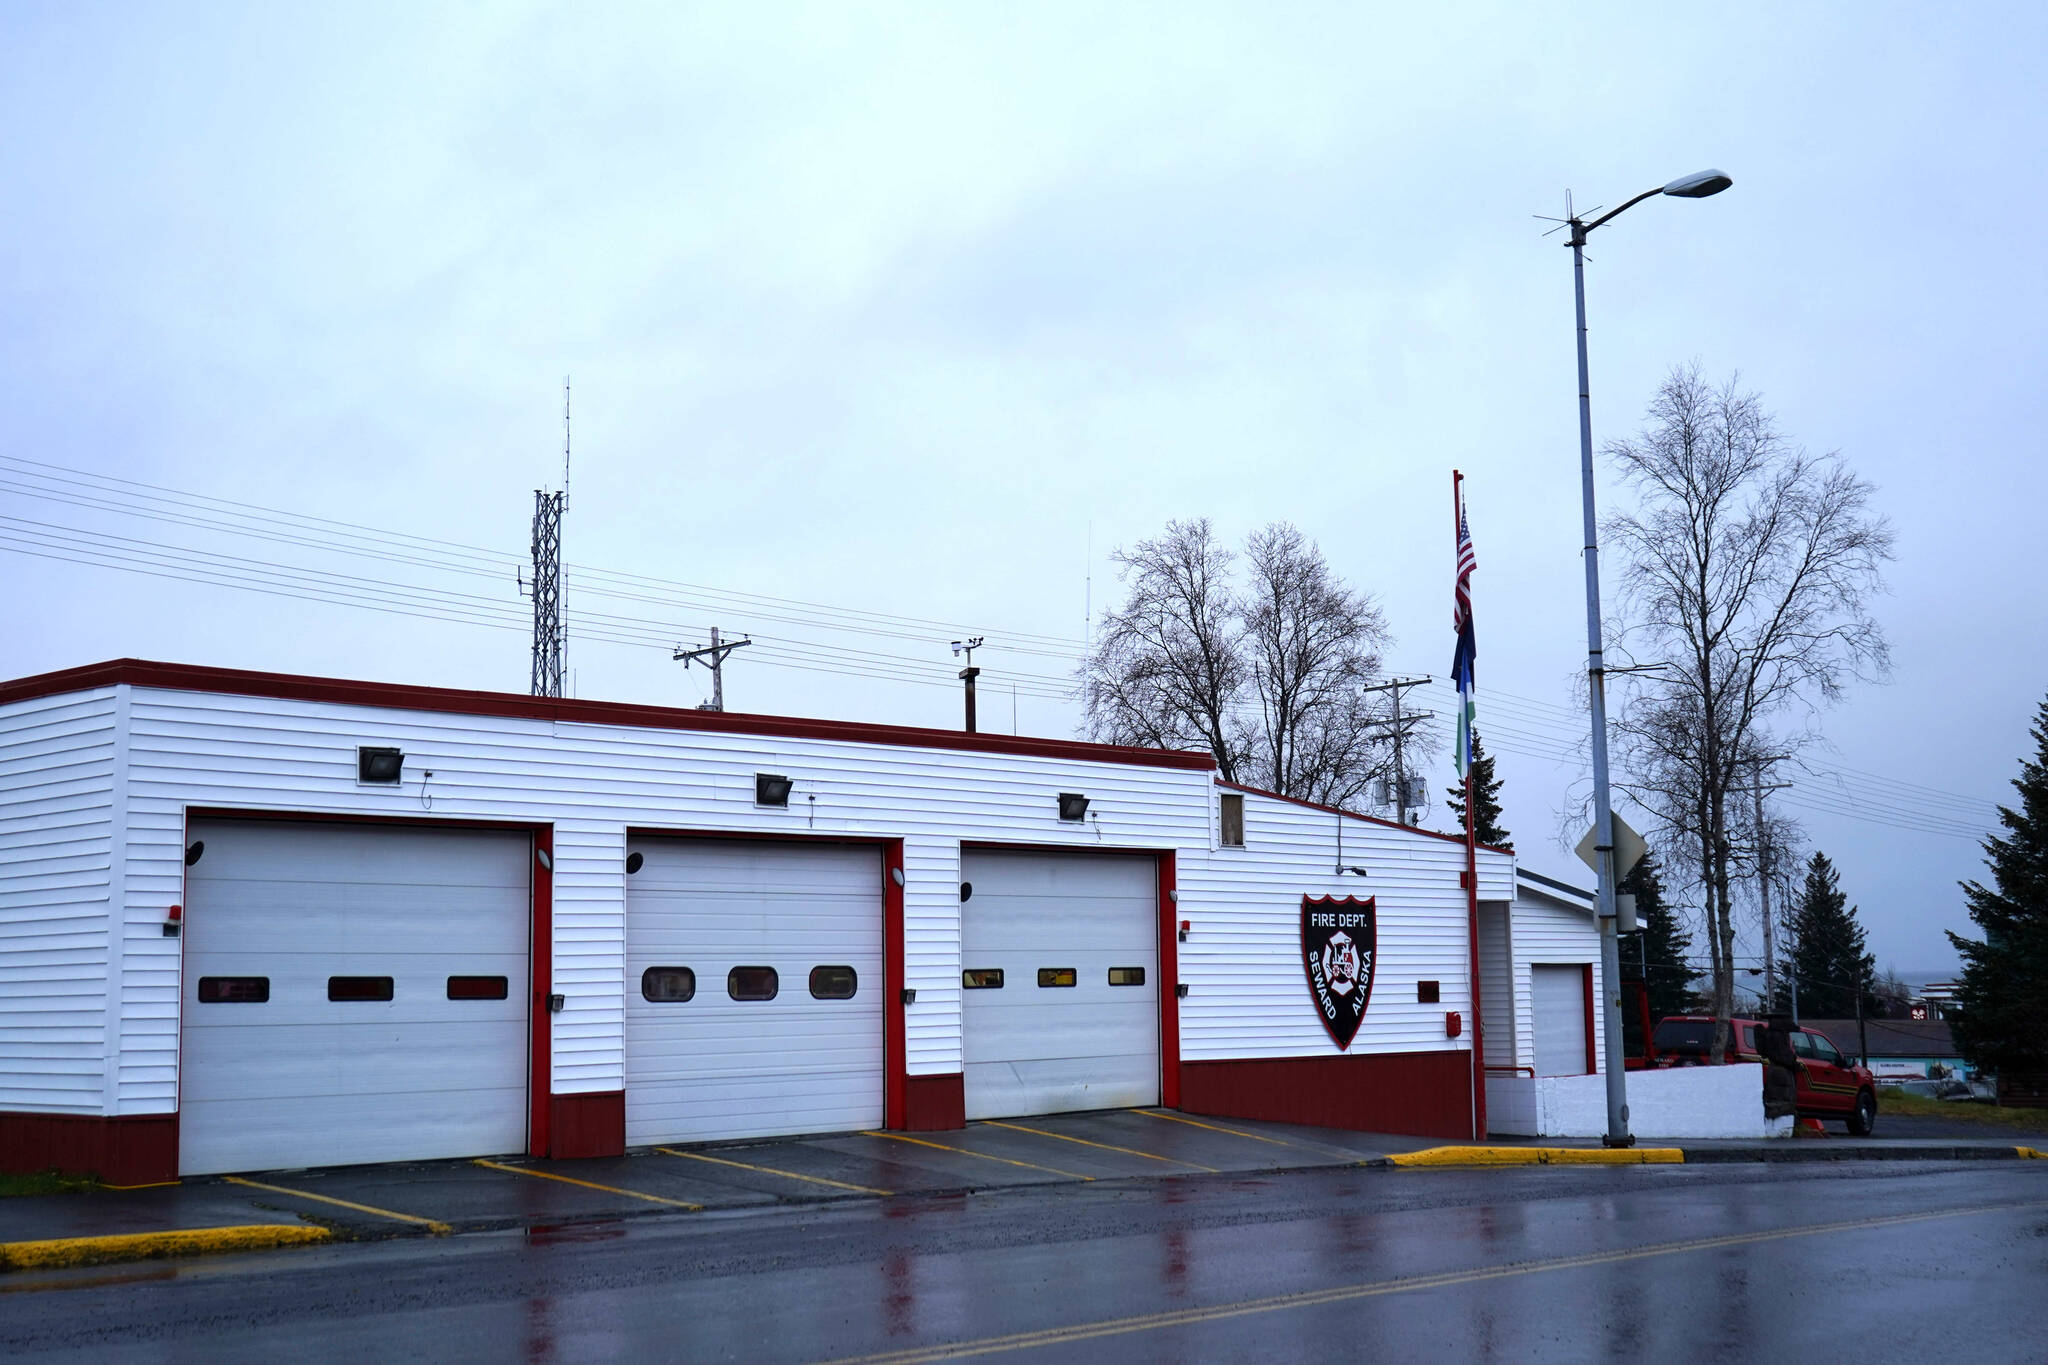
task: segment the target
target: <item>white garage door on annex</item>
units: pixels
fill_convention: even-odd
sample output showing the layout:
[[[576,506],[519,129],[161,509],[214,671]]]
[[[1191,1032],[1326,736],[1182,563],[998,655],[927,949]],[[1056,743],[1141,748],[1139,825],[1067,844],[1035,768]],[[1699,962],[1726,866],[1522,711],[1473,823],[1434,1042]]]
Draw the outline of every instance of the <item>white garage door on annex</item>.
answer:
[[[880,1127],[884,1112],[883,858],[876,846],[649,837],[630,840],[627,862],[626,1134],[628,1145],[841,1131]]]
[[[527,1141],[531,841],[526,834],[440,828],[218,820],[193,822],[187,838],[201,848],[187,870],[181,1040],[179,1170],[194,1174],[520,1152]]]
[[[965,1111],[969,1120],[1157,1104],[1161,1099],[1157,959],[1159,923],[1156,862],[1144,856],[969,850],[963,856],[962,942]]]

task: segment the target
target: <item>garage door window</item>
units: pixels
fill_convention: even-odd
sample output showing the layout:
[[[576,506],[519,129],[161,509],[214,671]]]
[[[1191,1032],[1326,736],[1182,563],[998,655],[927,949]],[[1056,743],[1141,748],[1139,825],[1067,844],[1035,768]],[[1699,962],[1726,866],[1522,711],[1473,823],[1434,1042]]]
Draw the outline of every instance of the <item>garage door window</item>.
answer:
[[[734,1001],[763,1001],[775,999],[779,990],[778,974],[775,968],[767,966],[741,966],[732,968],[728,975],[728,994]]]
[[[853,998],[857,991],[857,973],[852,966],[819,966],[813,968],[809,975],[809,991],[814,998],[840,1000]]]
[[[1063,968],[1039,968],[1037,974],[1039,987],[1074,987],[1077,983],[1077,969],[1069,967]]]
[[[1004,985],[1004,970],[999,968],[992,969],[967,969],[963,971],[963,987],[967,989],[1001,989]]]
[[[656,1003],[679,1003],[691,1000],[695,992],[695,976],[692,968],[675,966],[656,966],[644,970],[642,980],[642,993],[645,1000]]]
[[[198,984],[198,1002],[203,1003],[263,1003],[269,1000],[269,979],[265,977],[201,977]]]
[[[388,1002],[394,998],[394,980],[387,976],[331,976],[328,980],[327,998],[331,1001],[344,1002]]]
[[[447,980],[446,997],[451,1000],[503,1000],[508,998],[508,978],[504,976],[450,976]]]
[[[1108,985],[1115,987],[1119,986],[1132,987],[1143,986],[1145,982],[1145,969],[1141,966],[1133,967],[1112,967],[1108,969]]]

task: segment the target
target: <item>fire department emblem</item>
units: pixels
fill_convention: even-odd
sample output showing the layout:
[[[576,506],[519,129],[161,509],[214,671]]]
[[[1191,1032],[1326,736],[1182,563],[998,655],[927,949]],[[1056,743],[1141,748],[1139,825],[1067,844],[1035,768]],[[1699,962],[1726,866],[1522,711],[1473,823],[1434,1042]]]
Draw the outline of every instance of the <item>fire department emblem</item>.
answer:
[[[1370,996],[1376,952],[1376,919],[1374,898],[1303,897],[1301,945],[1305,972],[1314,1006],[1327,1031],[1340,1049],[1347,1049],[1358,1030]]]

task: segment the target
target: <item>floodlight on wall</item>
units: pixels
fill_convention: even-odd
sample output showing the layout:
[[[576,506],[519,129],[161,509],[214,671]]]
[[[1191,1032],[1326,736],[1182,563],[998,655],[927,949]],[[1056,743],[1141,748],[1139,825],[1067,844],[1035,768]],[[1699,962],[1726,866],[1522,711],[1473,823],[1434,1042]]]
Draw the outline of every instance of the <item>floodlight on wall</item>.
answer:
[[[774,774],[756,773],[756,805],[787,808],[793,784],[788,776]]]
[[[393,747],[358,746],[358,781],[363,784],[394,785],[401,783],[404,755],[400,749]]]
[[[1090,803],[1089,799],[1085,794],[1066,792],[1057,795],[1058,814],[1060,821],[1079,822],[1086,818]]]

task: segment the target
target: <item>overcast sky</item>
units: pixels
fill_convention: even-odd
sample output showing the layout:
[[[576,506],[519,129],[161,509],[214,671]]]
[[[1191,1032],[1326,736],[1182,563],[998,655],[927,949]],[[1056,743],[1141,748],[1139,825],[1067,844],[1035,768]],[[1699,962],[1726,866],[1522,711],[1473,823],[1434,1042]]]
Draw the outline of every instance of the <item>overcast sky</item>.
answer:
[[[1874,484],[1899,546],[1880,611],[1898,667],[1824,718],[1836,778],[1803,775],[1784,807],[1839,864],[1880,961],[1925,976],[1953,966],[1942,928],[1968,928],[1954,883],[1981,870],[1971,838],[2005,798],[2048,674],[2036,558],[2044,493],[2043,11],[2038,5],[1902,6],[1441,6],[79,5],[16,3],[1,10],[0,454],[8,677],[120,656],[522,691],[529,673],[515,574],[538,485],[560,482],[562,377],[575,383],[570,562],[757,598],[640,585],[624,598],[571,571],[571,620],[640,642],[575,639],[570,660],[579,696],[696,704],[707,681],[668,656],[715,624],[763,641],[728,670],[730,708],[954,725],[949,638],[986,631],[984,721],[1026,733],[1072,734],[1077,714],[1057,693],[1085,620],[1116,591],[1108,554],[1180,517],[1211,516],[1225,536],[1291,519],[1388,612],[1399,670],[1442,675],[1450,658],[1450,470],[1469,474],[1484,731],[1502,758],[1510,828],[1536,870],[1587,879],[1559,844],[1581,730],[1571,685],[1584,657],[1569,255],[1532,215],[1607,203],[1708,165],[1735,177],[1717,199],[1649,201],[1594,238],[1588,277],[1596,437],[1630,431],[1669,365],[1743,374],[1799,442],[1840,453]],[[105,483],[52,484],[21,459],[498,552],[463,575],[418,547],[379,561],[111,511]],[[265,583],[471,593],[493,629],[105,568],[113,557],[156,571]]]

